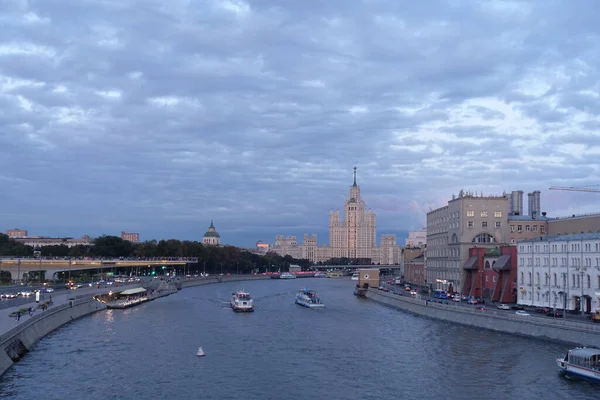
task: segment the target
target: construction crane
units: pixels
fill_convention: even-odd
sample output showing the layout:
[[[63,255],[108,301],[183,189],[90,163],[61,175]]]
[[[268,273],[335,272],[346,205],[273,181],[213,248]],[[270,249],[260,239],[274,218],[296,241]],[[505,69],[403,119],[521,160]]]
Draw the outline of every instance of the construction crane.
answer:
[[[560,190],[571,191],[592,192],[600,192],[600,188],[595,189],[591,187],[569,187],[553,186],[548,189],[553,190]],[[594,186],[598,186],[600,185],[596,185]]]

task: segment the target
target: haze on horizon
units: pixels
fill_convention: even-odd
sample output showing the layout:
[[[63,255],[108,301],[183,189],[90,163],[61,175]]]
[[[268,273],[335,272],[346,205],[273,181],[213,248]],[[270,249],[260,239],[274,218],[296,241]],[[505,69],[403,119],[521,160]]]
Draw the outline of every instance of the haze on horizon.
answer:
[[[367,206],[376,210],[378,233],[403,233],[424,227],[426,211],[442,205],[461,189],[497,195],[510,190],[542,190],[542,208],[550,217],[598,211],[595,193],[547,191],[548,187],[598,185],[600,79],[597,60],[600,44],[595,1],[441,1],[416,2],[348,0],[282,2],[271,0],[185,0],[135,2],[130,0],[84,1],[1,1],[0,76],[0,205],[0,230],[22,227],[34,235],[73,236],[140,232],[142,240],[164,238],[201,240],[212,219],[224,243],[252,247],[257,240],[273,242],[275,235],[319,234],[319,244],[327,244],[328,210],[340,208],[352,182],[352,167],[358,166],[358,181]]]

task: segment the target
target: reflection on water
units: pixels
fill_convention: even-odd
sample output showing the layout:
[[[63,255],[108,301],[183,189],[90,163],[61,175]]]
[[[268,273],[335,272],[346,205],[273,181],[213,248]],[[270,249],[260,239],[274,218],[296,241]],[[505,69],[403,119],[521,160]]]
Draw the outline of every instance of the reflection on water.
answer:
[[[461,399],[544,399],[567,398],[576,400],[596,398],[598,386],[565,380],[557,374],[553,358],[567,350],[564,346],[492,332],[480,331],[414,316],[352,296],[353,281],[341,279],[275,280],[217,284],[189,289],[130,309],[103,311],[65,326],[41,341],[26,357],[7,372],[0,386],[0,399],[29,399],[40,396],[42,387],[44,399],[136,399],[140,398],[171,399],[297,399],[309,396],[315,399],[365,399],[430,397]],[[319,293],[327,307],[322,310],[311,310],[294,304],[296,290],[308,284]],[[239,288],[249,291],[255,299],[256,312],[237,314],[228,309],[231,293]],[[200,345],[207,355],[199,359],[195,354]]]

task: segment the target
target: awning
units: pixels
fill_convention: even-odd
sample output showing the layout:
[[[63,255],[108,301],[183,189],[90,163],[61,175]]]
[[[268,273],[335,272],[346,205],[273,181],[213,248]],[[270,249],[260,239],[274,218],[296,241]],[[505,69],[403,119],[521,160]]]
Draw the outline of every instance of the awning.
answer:
[[[463,267],[463,269],[468,270],[476,270],[477,268],[477,256],[471,256],[466,262]]]
[[[140,288],[135,288],[129,289],[119,293],[119,295],[130,295],[143,293],[147,291],[148,290],[142,287],[138,287]]]
[[[492,269],[497,272],[502,271],[506,271],[510,270],[510,255],[501,255],[493,266]]]

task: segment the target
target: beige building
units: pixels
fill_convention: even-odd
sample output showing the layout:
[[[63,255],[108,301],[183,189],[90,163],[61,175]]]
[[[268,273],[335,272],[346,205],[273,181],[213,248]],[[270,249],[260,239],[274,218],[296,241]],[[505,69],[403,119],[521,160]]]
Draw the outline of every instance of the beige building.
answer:
[[[218,232],[217,232],[215,228],[212,219],[208,231],[204,234],[203,238],[202,243],[206,245],[212,245],[216,246],[220,245],[220,236]]]
[[[577,215],[573,215],[569,217],[564,217],[552,219],[549,220],[547,230],[550,235],[572,234],[591,233],[600,232],[600,213],[592,213],[594,214]]]
[[[19,238],[15,238],[16,241],[28,246],[36,247],[53,246],[65,246],[69,247],[78,246],[87,246],[92,244],[92,240],[87,235],[80,239],[68,238],[51,238],[47,237],[33,236],[35,237]]]
[[[313,262],[325,262],[333,258],[370,259],[372,263],[384,265],[399,263],[400,249],[396,242],[396,235],[390,234],[384,234],[380,236],[380,247],[376,242],[376,215],[374,211],[367,209],[365,201],[361,197],[360,187],[356,184],[356,166],[354,172],[354,181],[350,189],[350,196],[345,199],[342,221],[339,210],[329,212],[329,246],[318,246],[316,234],[310,236],[305,234],[303,243],[298,245],[296,236],[277,236],[275,243],[271,250],[281,255],[289,255],[295,258],[307,259]]]
[[[137,243],[140,241],[139,237],[139,233],[130,233],[122,231],[121,233],[121,237],[122,239],[130,242]]]
[[[23,238],[28,236],[28,232],[29,231],[16,228],[14,229],[10,229],[6,231],[7,236],[8,236],[11,238]]]
[[[496,196],[481,196],[461,190],[447,205],[427,213],[427,249],[426,262],[427,284],[436,289],[450,289],[461,292],[465,277],[464,268],[469,258],[469,247],[494,247],[508,242],[508,226],[507,222],[508,206],[508,195]]]
[[[423,248],[426,244],[427,231],[425,227],[420,231],[412,231],[408,232],[408,238],[405,239],[405,247],[419,247]]]
[[[544,215],[537,216],[525,215],[509,215],[508,219],[509,227],[509,242],[511,245],[515,245],[520,241],[529,239],[547,234],[549,219]]]

